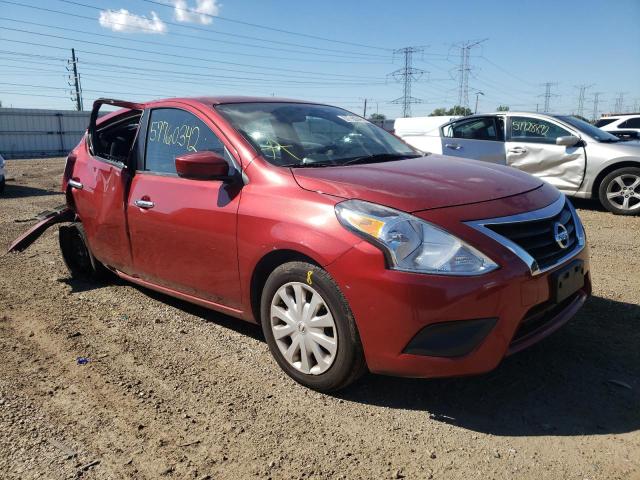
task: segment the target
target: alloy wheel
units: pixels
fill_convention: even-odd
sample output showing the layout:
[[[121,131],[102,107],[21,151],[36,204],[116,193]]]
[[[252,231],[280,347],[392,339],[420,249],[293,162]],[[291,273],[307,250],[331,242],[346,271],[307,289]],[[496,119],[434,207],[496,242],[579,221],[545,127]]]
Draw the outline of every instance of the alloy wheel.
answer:
[[[329,369],[334,362],[336,357],[338,344],[337,329],[333,316],[321,295],[312,286],[299,282],[290,282],[281,286],[276,292],[272,300],[270,310],[270,326],[279,351],[287,362],[302,373],[314,375],[320,375]]]
[[[633,174],[625,173],[614,178],[607,186],[606,197],[615,206],[623,210],[633,210],[640,209],[640,176]]]

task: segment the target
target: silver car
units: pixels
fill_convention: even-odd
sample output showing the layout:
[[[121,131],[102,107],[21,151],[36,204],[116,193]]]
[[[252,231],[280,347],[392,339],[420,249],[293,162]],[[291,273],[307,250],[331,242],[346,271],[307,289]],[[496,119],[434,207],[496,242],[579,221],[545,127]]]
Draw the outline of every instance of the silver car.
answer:
[[[640,215],[640,141],[623,142],[617,137],[572,116],[517,112],[499,112],[490,114],[475,115],[457,119],[443,125],[431,135],[405,135],[395,130],[406,142],[423,151],[480,160],[512,166],[543,179],[568,195],[579,198],[598,198],[604,207],[617,215]]]

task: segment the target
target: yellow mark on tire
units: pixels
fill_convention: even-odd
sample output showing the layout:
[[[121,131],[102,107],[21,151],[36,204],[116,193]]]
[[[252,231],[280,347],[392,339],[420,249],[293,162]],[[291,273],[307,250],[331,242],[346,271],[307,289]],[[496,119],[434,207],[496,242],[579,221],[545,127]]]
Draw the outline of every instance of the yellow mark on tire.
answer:
[[[313,270],[312,272],[311,270],[307,272],[307,283],[310,285],[312,285],[312,278]]]

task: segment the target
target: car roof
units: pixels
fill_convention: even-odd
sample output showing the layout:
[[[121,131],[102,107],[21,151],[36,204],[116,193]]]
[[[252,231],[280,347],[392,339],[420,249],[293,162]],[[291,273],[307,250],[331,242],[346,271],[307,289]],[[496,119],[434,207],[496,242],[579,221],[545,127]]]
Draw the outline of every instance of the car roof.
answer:
[[[289,103],[312,104],[319,104],[322,102],[312,102],[302,100],[268,96],[266,97],[242,96],[201,96],[197,97],[180,97],[155,100],[145,103],[145,105],[152,105],[158,103],[163,103],[169,101],[176,101],[188,103],[201,103],[209,106],[213,105],[247,103]]]

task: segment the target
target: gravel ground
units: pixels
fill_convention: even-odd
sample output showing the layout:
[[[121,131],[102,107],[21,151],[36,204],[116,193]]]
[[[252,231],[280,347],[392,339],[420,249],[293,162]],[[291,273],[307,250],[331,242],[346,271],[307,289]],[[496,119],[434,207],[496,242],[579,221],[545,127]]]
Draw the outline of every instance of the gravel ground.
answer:
[[[640,218],[617,217],[598,209],[592,202],[578,202],[591,247],[594,296],[574,320],[547,340],[508,359],[491,374],[475,377],[426,381],[369,375],[345,391],[327,396],[298,386],[284,375],[272,360],[258,327],[120,282],[112,284],[80,283],[69,278],[58,251],[55,227],[25,253],[0,256],[0,477],[9,479],[114,478],[260,478],[559,479],[640,479]],[[58,191],[64,159],[7,161],[8,183],[0,202],[0,246],[8,243],[30,225],[35,214],[64,202]],[[91,359],[86,365],[78,365],[78,356]]]

